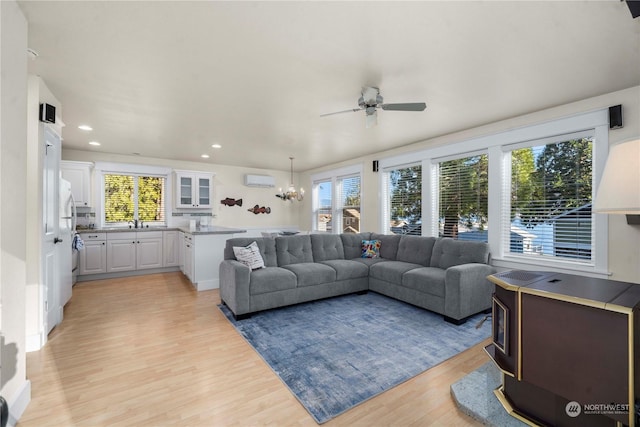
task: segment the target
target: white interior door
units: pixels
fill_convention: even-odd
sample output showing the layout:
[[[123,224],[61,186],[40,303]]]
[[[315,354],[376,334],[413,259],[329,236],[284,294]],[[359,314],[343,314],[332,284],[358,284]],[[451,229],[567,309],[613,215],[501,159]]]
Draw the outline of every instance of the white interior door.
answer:
[[[45,322],[44,329],[47,335],[61,320],[58,297],[58,290],[60,278],[59,258],[57,244],[59,240],[59,167],[61,155],[60,149],[61,145],[60,137],[48,126],[41,124],[42,136],[41,140],[45,145],[45,151],[43,177],[43,226],[42,263],[43,269],[42,273],[43,287],[42,293],[44,314],[43,318]]]

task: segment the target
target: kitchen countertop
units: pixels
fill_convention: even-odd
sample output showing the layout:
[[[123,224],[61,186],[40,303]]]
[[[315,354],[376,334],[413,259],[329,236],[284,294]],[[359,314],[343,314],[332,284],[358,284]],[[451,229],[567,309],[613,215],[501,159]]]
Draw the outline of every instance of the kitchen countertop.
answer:
[[[209,234],[228,234],[245,233],[247,230],[240,229],[217,226],[209,226],[207,227],[199,227],[195,230],[190,230],[189,227],[155,227],[135,228],[121,227],[117,228],[113,227],[101,228],[95,228],[77,229],[77,233],[109,233],[130,232],[134,231],[139,232],[166,231],[180,231],[194,235]]]
[[[183,232],[194,235],[213,234],[229,234],[244,233],[248,230],[225,227],[217,226],[209,226],[205,227],[199,227],[192,231],[189,227],[179,227],[178,229]]]

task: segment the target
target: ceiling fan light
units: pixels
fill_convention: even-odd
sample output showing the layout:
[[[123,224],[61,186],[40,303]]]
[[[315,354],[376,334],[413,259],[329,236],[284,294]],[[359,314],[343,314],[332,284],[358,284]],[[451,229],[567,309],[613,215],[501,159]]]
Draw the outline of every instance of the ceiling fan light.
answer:
[[[376,126],[377,124],[377,114],[374,108],[374,112],[370,115],[367,111],[365,126],[366,124],[366,128],[371,128]]]

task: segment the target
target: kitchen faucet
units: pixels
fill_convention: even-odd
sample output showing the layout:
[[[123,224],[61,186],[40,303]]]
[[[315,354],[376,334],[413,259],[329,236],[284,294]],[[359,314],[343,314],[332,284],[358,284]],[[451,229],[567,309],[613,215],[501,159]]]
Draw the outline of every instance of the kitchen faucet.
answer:
[[[133,225],[133,228],[137,229],[138,227],[138,219],[134,219],[132,221],[128,221],[130,222],[128,223]]]

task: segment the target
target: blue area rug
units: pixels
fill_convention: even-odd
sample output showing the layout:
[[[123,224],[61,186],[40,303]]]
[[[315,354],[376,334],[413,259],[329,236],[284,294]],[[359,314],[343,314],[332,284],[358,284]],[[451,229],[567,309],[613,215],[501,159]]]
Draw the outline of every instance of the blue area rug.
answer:
[[[238,331],[258,352],[318,423],[323,423],[359,404],[413,377],[489,337],[491,322],[487,321],[477,330],[476,325],[485,315],[479,314],[459,327],[445,322],[442,316],[369,291],[366,295],[349,295],[260,312],[245,320],[235,321],[226,306],[218,306]]]

